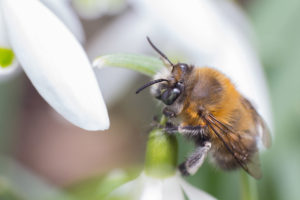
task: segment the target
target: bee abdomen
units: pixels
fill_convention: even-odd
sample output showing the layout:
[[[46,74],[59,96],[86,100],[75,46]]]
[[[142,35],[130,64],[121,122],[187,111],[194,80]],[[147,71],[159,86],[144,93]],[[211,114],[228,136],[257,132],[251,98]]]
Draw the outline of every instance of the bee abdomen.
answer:
[[[212,152],[212,154],[213,162],[220,168],[224,170],[232,170],[236,169],[240,167],[240,163],[237,160],[237,159],[246,164],[249,162],[252,155],[252,153],[250,152],[243,154],[237,153],[239,152],[234,152],[234,156],[226,150],[221,150],[223,151],[218,150],[220,151],[216,151]]]
[[[239,167],[239,165],[237,161],[235,159],[231,154],[224,154],[222,155],[218,153],[212,155],[214,163],[220,168],[224,170],[233,170]]]

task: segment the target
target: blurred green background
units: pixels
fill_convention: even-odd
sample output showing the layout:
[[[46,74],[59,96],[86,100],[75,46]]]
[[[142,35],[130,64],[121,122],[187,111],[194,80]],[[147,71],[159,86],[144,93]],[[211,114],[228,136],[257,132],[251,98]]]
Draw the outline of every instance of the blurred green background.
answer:
[[[52,198],[65,199],[69,198],[86,200],[99,199],[112,188],[137,176],[138,170],[130,168],[133,162],[137,169],[142,165],[148,124],[154,114],[153,107],[143,105],[154,105],[153,101],[149,101],[150,95],[146,95],[136,100],[134,96],[126,96],[110,109],[112,124],[117,124],[110,129],[111,134],[103,136],[82,134],[83,131],[59,122],[52,118],[47,105],[42,101],[23,74],[11,80],[0,84],[0,149],[1,153],[15,158],[33,173],[24,177],[26,184],[37,185],[36,175],[47,183],[40,191],[53,190],[53,185],[57,188],[65,188],[69,193],[67,197],[56,192],[51,193]],[[277,200],[281,199],[296,200],[300,198],[299,184],[300,176],[300,85],[300,0],[295,0],[248,0],[241,3],[254,27],[257,37],[256,46],[266,73],[272,104],[274,123],[273,145],[271,149],[263,153],[261,157],[264,177],[257,184],[260,199],[267,200]],[[207,162],[196,175],[187,179],[193,184],[218,198],[226,200],[240,199],[240,172],[223,173]],[[38,198],[36,191],[28,192],[37,189],[30,187],[26,196],[19,187],[17,181],[8,181],[11,177],[4,168],[13,168],[6,166],[0,169],[0,199],[5,200]],[[179,142],[180,156],[178,160],[182,161],[187,154],[192,151],[193,145],[180,137]],[[108,179],[104,174],[121,166],[129,169],[129,173],[123,173],[115,179]],[[47,126],[53,126],[51,136],[43,133]],[[65,156],[75,156],[77,160],[69,160],[65,164]],[[135,107],[144,108],[143,112],[144,118],[141,119],[141,112]],[[82,152],[89,144],[94,144],[94,147]],[[49,117],[44,120],[40,120],[40,115]]]

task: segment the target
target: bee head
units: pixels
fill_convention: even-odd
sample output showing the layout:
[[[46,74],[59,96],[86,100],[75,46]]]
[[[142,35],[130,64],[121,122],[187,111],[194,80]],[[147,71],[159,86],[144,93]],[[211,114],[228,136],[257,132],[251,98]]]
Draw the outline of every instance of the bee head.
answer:
[[[172,65],[172,69],[167,79],[168,81],[161,83],[154,88],[153,92],[155,97],[160,100],[165,104],[168,105],[172,105],[183,92],[184,92],[185,78],[187,74],[191,69],[191,66],[188,65],[184,63],[178,63],[174,65]]]
[[[181,94],[183,92],[184,86],[183,82],[180,81],[176,82],[172,82],[175,80],[171,79],[157,79],[147,83],[137,90],[136,93],[138,93],[144,89],[152,85],[157,84],[155,88],[153,90],[154,97],[160,100],[165,104],[168,105],[172,105]]]
[[[164,104],[168,105],[172,105],[177,99],[184,91],[185,86],[185,81],[186,75],[188,75],[192,68],[192,66],[190,66],[184,63],[178,63],[175,65],[173,65],[172,70],[168,72],[167,78],[159,78],[154,80],[147,83],[139,89],[138,89],[136,93],[138,93],[144,89],[155,84],[152,89],[152,93],[157,99],[161,100]]]
[[[153,44],[149,38],[148,36],[147,39],[151,46],[170,64],[172,68],[171,72],[168,72],[168,77],[154,80],[147,83],[136,91],[136,93],[138,93],[144,89],[152,85],[157,84],[153,90],[153,93],[156,98],[160,100],[165,104],[168,105],[172,105],[181,94],[183,93],[184,89],[184,79],[185,75],[191,68],[190,66],[184,63],[178,63],[174,65],[157,47]]]

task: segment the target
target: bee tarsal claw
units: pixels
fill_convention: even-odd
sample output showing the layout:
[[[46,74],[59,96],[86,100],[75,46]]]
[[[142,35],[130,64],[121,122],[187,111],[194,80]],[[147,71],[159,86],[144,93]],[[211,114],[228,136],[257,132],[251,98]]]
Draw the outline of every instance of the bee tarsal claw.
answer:
[[[185,163],[183,163],[179,165],[178,168],[182,176],[190,176],[190,174],[187,170],[186,165],[185,167]]]

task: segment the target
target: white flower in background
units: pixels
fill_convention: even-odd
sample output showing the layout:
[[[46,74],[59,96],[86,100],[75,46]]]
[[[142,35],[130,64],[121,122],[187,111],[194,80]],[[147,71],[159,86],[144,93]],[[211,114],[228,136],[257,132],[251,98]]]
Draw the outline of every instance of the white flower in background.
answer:
[[[144,53],[148,46],[145,39],[146,34],[151,32],[151,27],[146,23],[144,19],[138,19],[134,13],[126,13],[119,18],[104,30],[101,29],[97,36],[89,40],[87,44],[87,52],[90,58],[93,59],[100,55],[104,55],[110,53],[126,52],[140,54]],[[107,68],[97,69],[96,67],[95,72],[98,78],[98,82],[101,88],[105,101],[108,105],[108,106],[112,105],[118,101],[118,99],[128,93],[128,89],[132,89],[132,84],[135,83],[139,74],[133,71],[125,69],[119,68]],[[122,31],[122,34],[120,34],[120,29],[124,29],[125,26],[128,31]],[[110,77],[118,77],[117,79],[113,79]],[[127,42],[132,41],[130,45]]]
[[[44,99],[59,113],[65,118],[74,124],[84,129],[91,130],[101,130],[109,128],[109,122],[107,110],[89,61],[82,47],[72,34],[60,20],[47,8],[37,0],[0,0],[0,13],[4,23],[4,30],[0,30],[3,34],[5,30],[9,42],[8,42],[22,66],[25,72],[35,87]]]
[[[99,32],[89,45],[88,51],[92,58],[105,54],[122,52],[137,53],[141,53],[150,52],[154,55],[158,56],[151,48],[146,41],[146,36],[150,36],[153,42],[167,55],[171,58],[179,55],[182,61],[199,66],[208,66],[216,68],[231,78],[241,93],[246,97],[253,102],[258,111],[267,122],[270,128],[272,128],[270,107],[267,87],[262,68],[258,58],[251,44],[252,31],[248,21],[240,9],[232,1],[224,0],[189,0],[185,1],[179,0],[141,0],[137,1],[132,1],[132,7],[130,15],[121,15],[120,18],[111,23],[106,30]],[[126,95],[126,83],[134,82],[131,75],[126,78],[125,75],[112,82],[104,89],[109,90],[107,100],[114,96],[119,96],[121,90]],[[109,46],[109,52],[105,52],[104,46]],[[110,90],[110,87],[120,89],[118,90]],[[104,79],[101,85],[107,85]],[[108,77],[112,75],[107,72]],[[111,74],[114,73],[112,68]]]
[[[233,2],[225,0],[189,0],[185,1],[179,0],[143,0],[137,2],[137,8],[141,15],[152,19],[155,26],[153,28],[158,33],[162,35],[162,40],[168,40],[170,46],[174,49],[174,44],[178,45],[181,52],[186,53],[190,63],[199,66],[209,66],[214,67],[227,75],[236,85],[243,95],[253,102],[259,112],[271,128],[271,117],[268,93],[262,68],[249,39],[249,25],[246,19],[238,8]]]
[[[88,19],[93,19],[101,17],[108,14],[111,15],[118,13],[126,7],[127,0],[72,0],[72,4],[73,4],[75,9],[77,10],[81,17]]]

